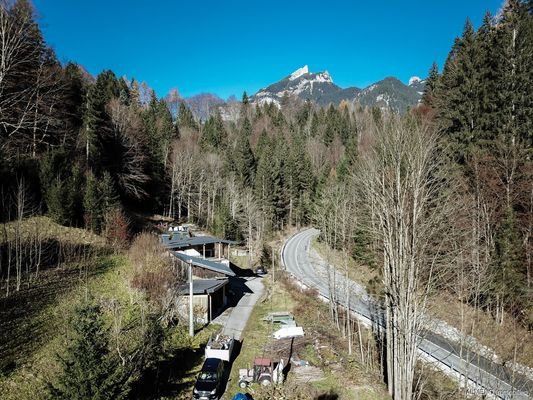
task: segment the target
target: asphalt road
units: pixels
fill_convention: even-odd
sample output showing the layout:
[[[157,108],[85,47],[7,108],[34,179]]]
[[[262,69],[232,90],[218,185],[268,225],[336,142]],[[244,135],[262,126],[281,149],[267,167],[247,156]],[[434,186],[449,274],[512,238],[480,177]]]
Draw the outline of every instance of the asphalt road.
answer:
[[[486,395],[488,398],[524,400],[533,398],[533,382],[476,353],[460,350],[459,346],[440,335],[429,330],[419,340],[419,352],[428,360],[436,363],[443,370],[463,382],[468,379],[468,387],[472,394]],[[318,235],[319,231],[315,229],[307,229],[296,234],[286,241],[282,250],[282,261],[287,271],[306,286],[314,288],[323,296],[329,299],[328,270],[327,264],[311,247],[311,239]],[[383,326],[383,314],[379,306],[374,303],[362,286],[346,278],[340,273],[336,272],[334,281],[337,288],[337,293],[342,293],[338,301],[343,305],[348,304],[348,297],[344,295],[346,284],[348,288],[350,309],[366,321]],[[333,269],[330,269],[330,280],[333,281]]]

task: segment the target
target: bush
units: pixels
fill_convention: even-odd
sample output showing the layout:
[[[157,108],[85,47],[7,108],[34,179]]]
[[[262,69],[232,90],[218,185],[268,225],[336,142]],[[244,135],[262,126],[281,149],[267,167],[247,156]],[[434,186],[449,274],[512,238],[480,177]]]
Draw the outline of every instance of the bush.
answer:
[[[132,286],[145,292],[149,300],[160,307],[167,303],[167,296],[171,295],[168,290],[176,287],[178,280],[175,272],[173,272],[172,260],[165,252],[158,240],[156,236],[148,233],[142,233],[136,236],[129,251],[129,257],[133,267],[133,276],[131,282]]]
[[[120,208],[113,208],[105,214],[105,237],[107,242],[113,249],[118,250],[122,249],[126,247],[129,239],[129,221]]]

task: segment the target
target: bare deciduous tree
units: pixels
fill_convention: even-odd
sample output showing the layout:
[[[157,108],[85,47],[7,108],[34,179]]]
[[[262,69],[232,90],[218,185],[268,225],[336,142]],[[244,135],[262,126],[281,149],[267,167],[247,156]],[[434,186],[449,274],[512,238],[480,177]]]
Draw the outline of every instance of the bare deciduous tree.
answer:
[[[138,115],[134,109],[121,103],[119,99],[112,99],[108,106],[108,111],[110,115],[113,126],[112,135],[112,140],[118,144],[120,151],[120,166],[115,175],[116,183],[127,193],[139,199],[148,195],[142,186],[150,179],[145,170],[146,157],[142,151],[140,134],[142,125]]]
[[[442,174],[442,166],[437,149],[437,135],[425,127],[390,115],[384,119],[382,127],[376,131],[373,147],[367,153],[362,155],[360,168],[356,176],[356,184],[360,191],[360,203],[367,212],[367,221],[370,213],[374,214],[376,224],[368,223],[366,227],[378,240],[382,250],[386,336],[386,353],[387,381],[390,395],[396,400],[405,400],[413,398],[414,375],[417,358],[417,347],[425,322],[424,315],[437,273],[443,264],[442,244],[446,241],[446,221],[451,203],[446,180]]]
[[[0,149],[8,159],[21,151],[35,158],[39,147],[43,145],[56,145],[58,138],[49,132],[63,123],[57,116],[57,106],[61,103],[62,81],[58,77],[62,72],[52,53],[45,49],[41,35],[33,19],[33,10],[24,5],[20,6],[7,0],[0,0]],[[17,149],[17,152],[12,152],[8,149]]]
[[[194,133],[184,129],[180,138],[174,142],[171,162],[168,166],[171,180],[171,186],[169,196],[169,205],[168,216],[173,217],[177,216],[181,220],[183,207],[188,204],[187,211],[191,213],[190,205],[193,189],[191,185],[196,182],[196,177],[193,173],[193,169],[196,168],[197,155],[198,151],[197,138]],[[195,180],[192,179],[194,176]]]

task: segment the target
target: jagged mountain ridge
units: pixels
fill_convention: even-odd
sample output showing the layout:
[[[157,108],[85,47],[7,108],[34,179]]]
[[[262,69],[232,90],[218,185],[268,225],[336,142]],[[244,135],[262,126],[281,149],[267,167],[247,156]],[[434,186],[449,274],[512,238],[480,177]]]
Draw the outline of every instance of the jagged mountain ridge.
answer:
[[[376,106],[385,109],[390,109],[401,113],[405,112],[408,108],[416,105],[420,102],[424,88],[424,82],[418,79],[410,85],[406,85],[394,77],[388,77],[375,83],[360,91],[354,100],[363,106]]]
[[[424,81],[417,77],[410,78],[409,85],[406,85],[396,78],[388,77],[363,89],[354,87],[342,88],[335,84],[328,71],[315,73],[309,72],[307,64],[281,80],[262,89],[251,97],[252,102],[262,104],[272,102],[279,105],[284,96],[296,96],[303,100],[310,100],[322,106],[326,106],[331,103],[337,104],[343,101],[356,102],[366,106],[377,106],[384,109],[391,109],[398,112],[405,112],[408,107],[416,105],[420,101],[423,91]]]
[[[376,106],[384,110],[391,110],[402,113],[410,107],[417,105],[420,101],[425,87],[425,81],[417,77],[412,77],[407,85],[394,77],[387,77],[363,89],[355,87],[342,88],[334,83],[332,78],[328,71],[314,73],[309,71],[309,67],[305,65],[284,78],[260,90],[249,98],[251,102],[257,104],[273,103],[280,106],[284,96],[293,96],[305,101],[307,99],[321,106],[327,106],[331,104],[339,104],[342,100],[366,106]],[[182,99],[187,104],[197,119],[205,121],[215,111],[221,113],[224,120],[236,120],[239,115],[238,101],[234,98],[226,101],[215,95],[208,93],[203,93],[198,95]]]

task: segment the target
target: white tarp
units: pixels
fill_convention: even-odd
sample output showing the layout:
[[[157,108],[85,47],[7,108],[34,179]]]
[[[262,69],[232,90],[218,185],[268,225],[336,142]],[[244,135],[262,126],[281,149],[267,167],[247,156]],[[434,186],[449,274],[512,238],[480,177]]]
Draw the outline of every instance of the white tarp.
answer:
[[[304,332],[302,327],[290,326],[288,327],[284,327],[280,329],[273,333],[273,337],[277,339],[287,338],[298,337],[304,336]]]
[[[202,257],[202,256],[197,250],[193,249],[187,249],[185,250],[181,250],[177,252],[183,254],[184,254],[188,256],[198,257]]]
[[[280,359],[280,361],[276,367],[273,372],[273,383],[278,384],[284,383],[283,382],[284,378],[283,371],[284,367],[284,363],[283,359]]]

